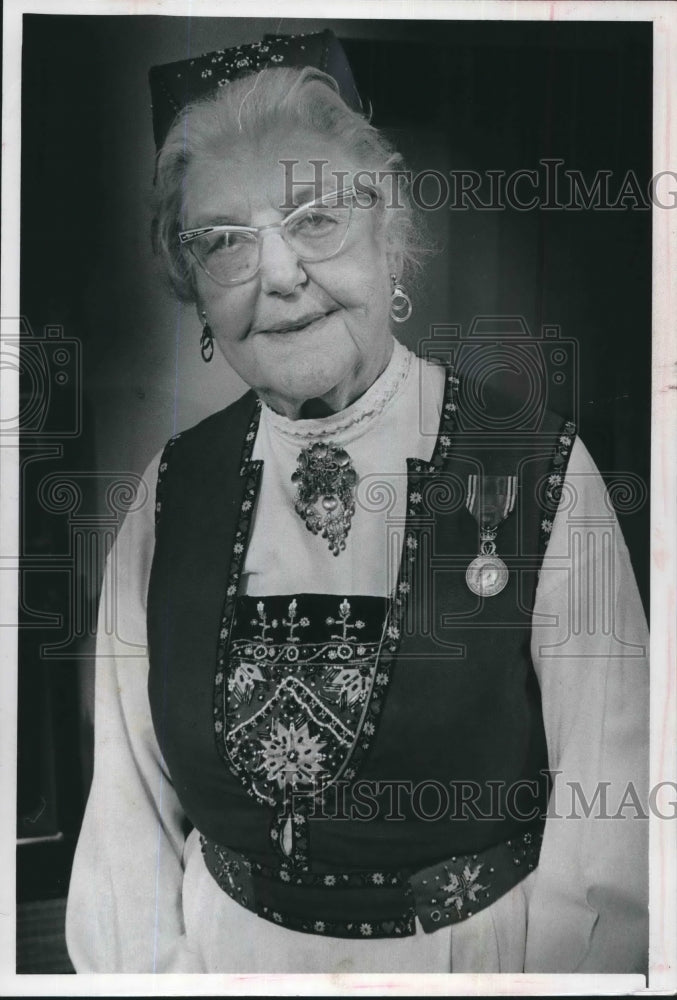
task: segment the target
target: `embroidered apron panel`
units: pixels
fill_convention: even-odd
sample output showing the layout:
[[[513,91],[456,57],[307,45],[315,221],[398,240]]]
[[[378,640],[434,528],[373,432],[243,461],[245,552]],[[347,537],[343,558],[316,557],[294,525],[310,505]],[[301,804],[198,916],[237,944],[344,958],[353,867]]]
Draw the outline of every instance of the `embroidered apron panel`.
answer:
[[[363,726],[374,685],[387,608],[386,598],[309,594],[265,597],[242,597],[238,599],[226,667],[216,684],[222,683],[226,722],[225,747],[232,763],[257,797],[272,804],[282,804],[290,792],[316,794],[344,770]]]

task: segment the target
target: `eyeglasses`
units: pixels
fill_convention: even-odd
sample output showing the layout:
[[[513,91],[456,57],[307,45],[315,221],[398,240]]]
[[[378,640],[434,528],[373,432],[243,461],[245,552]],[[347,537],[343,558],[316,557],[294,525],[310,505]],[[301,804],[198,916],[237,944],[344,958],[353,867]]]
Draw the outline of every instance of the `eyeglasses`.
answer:
[[[345,244],[355,207],[372,207],[377,199],[377,193],[361,189],[358,193],[352,186],[329,194],[297,208],[279,223],[258,227],[234,225],[214,225],[183,231],[178,234],[181,246],[186,246],[201,269],[219,285],[230,286],[248,281],[258,273],[261,263],[262,233],[277,231],[300,260],[306,262],[320,262],[337,255]]]

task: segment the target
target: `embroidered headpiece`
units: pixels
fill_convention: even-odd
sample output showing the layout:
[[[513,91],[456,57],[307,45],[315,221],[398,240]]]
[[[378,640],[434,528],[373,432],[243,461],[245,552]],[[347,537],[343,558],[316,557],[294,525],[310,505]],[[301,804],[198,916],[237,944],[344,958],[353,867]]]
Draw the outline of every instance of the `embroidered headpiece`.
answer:
[[[202,98],[236,78],[245,74],[279,66],[314,67],[330,75],[336,82],[341,96],[347,105],[357,111],[362,111],[362,105],[345,52],[332,31],[327,29],[319,33],[282,36],[265,35],[262,41],[219,50],[194,58],[153,67],[149,71],[152,106],[154,136],[157,149],[161,147],[178,112],[188,104]]]

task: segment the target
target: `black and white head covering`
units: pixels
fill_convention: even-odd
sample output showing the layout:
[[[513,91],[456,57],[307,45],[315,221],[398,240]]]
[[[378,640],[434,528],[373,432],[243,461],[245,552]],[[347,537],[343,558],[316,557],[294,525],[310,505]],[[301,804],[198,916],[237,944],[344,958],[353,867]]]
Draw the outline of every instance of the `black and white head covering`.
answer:
[[[346,104],[357,111],[362,111],[362,105],[348,60],[342,46],[330,29],[319,33],[280,36],[265,35],[262,41],[214,51],[195,58],[152,67],[149,73],[152,104],[153,130],[157,150],[161,147],[176,116],[187,104],[204,97],[237,77],[276,66],[315,67],[333,77]]]

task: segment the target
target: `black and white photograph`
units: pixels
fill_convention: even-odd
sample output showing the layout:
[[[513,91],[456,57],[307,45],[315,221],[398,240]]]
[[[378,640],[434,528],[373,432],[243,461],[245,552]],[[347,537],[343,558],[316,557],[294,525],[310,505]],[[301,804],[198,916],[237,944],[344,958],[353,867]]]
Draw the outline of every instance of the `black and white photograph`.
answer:
[[[2,495],[3,789],[8,817],[2,851],[11,877],[1,907],[13,914],[2,940],[3,982],[11,993],[132,991],[136,973],[163,976],[136,991],[214,992],[427,992],[592,993],[674,989],[677,786],[675,731],[677,349],[675,243],[677,164],[670,127],[670,85],[675,86],[675,13],[666,3],[441,3],[387,4],[42,3],[14,0],[4,10],[1,491]]]

